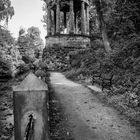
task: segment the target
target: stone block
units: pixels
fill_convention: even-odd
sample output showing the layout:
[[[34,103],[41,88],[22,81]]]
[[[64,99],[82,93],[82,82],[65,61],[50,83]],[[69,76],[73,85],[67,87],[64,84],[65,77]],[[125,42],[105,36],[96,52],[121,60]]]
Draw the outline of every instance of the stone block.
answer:
[[[15,140],[24,140],[28,138],[28,139],[41,140],[49,140],[49,134],[48,115],[47,105],[48,95],[48,88],[46,84],[35,76],[33,73],[29,73],[29,74],[21,83],[21,84],[15,87],[13,87],[14,95],[14,116],[15,136]]]

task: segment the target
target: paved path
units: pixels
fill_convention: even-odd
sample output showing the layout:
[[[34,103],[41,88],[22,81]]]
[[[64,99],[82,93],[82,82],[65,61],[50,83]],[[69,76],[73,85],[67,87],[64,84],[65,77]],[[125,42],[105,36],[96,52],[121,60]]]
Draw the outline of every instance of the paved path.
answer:
[[[58,73],[51,73],[51,78],[50,76],[52,87],[54,88],[56,96],[57,96],[61,103],[64,108],[65,113],[68,117],[68,123],[70,128],[73,133],[73,136],[75,140],[140,140],[140,137],[139,137],[137,132],[129,123],[123,116],[118,115],[117,111],[116,111],[112,108],[107,106],[101,102],[99,100],[94,94],[90,92],[90,90],[79,84],[73,82],[65,78],[62,74]]]

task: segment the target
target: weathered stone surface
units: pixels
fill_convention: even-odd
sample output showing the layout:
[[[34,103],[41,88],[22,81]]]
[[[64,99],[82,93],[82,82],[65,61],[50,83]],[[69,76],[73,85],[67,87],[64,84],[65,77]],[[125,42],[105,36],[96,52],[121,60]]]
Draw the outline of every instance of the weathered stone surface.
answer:
[[[74,50],[74,48],[66,47],[65,47],[56,46],[54,47],[45,48],[43,52],[43,59],[44,61],[47,65],[49,69],[54,70],[63,70],[68,69],[70,61],[69,60],[69,52]]]
[[[73,36],[66,35],[63,35],[59,36],[51,36],[46,38],[46,47],[49,47],[47,46],[51,47],[56,45],[68,47],[76,47],[74,48],[79,47],[89,47],[90,45],[90,38],[86,36],[77,36],[79,35],[75,36],[77,35]]]
[[[33,73],[31,73],[23,80],[21,84],[13,88],[14,91],[35,91],[48,90],[48,86],[41,80],[36,77]]]
[[[84,36],[86,33],[86,14],[85,7],[85,3],[86,2],[82,1],[81,8],[81,31]]]
[[[33,73],[30,73],[21,83],[21,84],[14,88],[14,115],[15,135],[15,140],[33,139],[36,140],[49,140],[49,136],[48,112],[46,103],[48,102],[48,88],[46,84],[35,76]],[[32,117],[32,121],[31,123],[31,119]]]

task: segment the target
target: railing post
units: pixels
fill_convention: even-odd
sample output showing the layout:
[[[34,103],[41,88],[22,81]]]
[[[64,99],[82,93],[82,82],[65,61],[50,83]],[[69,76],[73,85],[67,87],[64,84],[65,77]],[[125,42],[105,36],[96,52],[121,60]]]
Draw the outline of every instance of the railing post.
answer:
[[[13,87],[14,109],[14,116],[15,136],[15,140],[49,140],[49,133],[48,116],[48,112],[47,107],[48,103],[47,98],[48,100],[48,86],[42,81],[36,77],[33,73],[29,73],[29,74],[21,83],[21,84],[15,87]]]

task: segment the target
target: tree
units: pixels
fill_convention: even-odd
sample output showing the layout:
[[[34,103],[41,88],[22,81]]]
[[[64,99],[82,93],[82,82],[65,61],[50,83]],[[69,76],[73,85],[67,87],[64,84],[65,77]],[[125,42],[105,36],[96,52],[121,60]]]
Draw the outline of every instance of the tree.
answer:
[[[139,1],[129,0],[120,0],[116,1],[114,9],[111,14],[110,21],[108,25],[109,25],[109,36],[111,36],[115,39],[120,37],[121,38],[127,38],[131,36],[131,37],[139,33],[140,32],[140,28],[139,27],[140,23],[139,14],[140,12],[139,3],[140,5]]]
[[[99,27],[101,32],[102,38],[106,52],[109,53],[110,53],[111,49],[110,44],[108,39],[107,30],[106,24],[104,18],[103,8],[104,4],[105,4],[103,0],[93,0],[93,4],[95,4],[97,14],[99,23]]]
[[[29,37],[33,39],[39,38],[40,36],[40,31],[38,27],[37,27],[31,26],[33,27],[28,28],[27,32]]]
[[[11,1],[9,0],[1,0],[0,3],[0,21],[5,20],[6,20],[7,25],[8,23],[8,19],[12,17],[14,14],[14,9],[11,5]]]
[[[44,45],[43,41],[40,36],[40,32],[41,33],[38,27],[31,26],[33,27],[28,28],[27,33],[28,38],[29,36],[30,42],[30,46],[33,46],[35,58],[39,58],[38,59],[42,56],[42,51],[44,47]]]
[[[43,40],[40,37],[40,31],[38,27],[35,27],[33,26],[29,28],[28,29],[26,34],[24,29],[20,29],[19,34],[18,40],[17,44],[19,45],[19,49],[23,59],[25,59],[23,60],[27,62],[25,63],[29,63],[35,61],[35,59],[40,59],[42,55],[42,51],[44,46]]]

